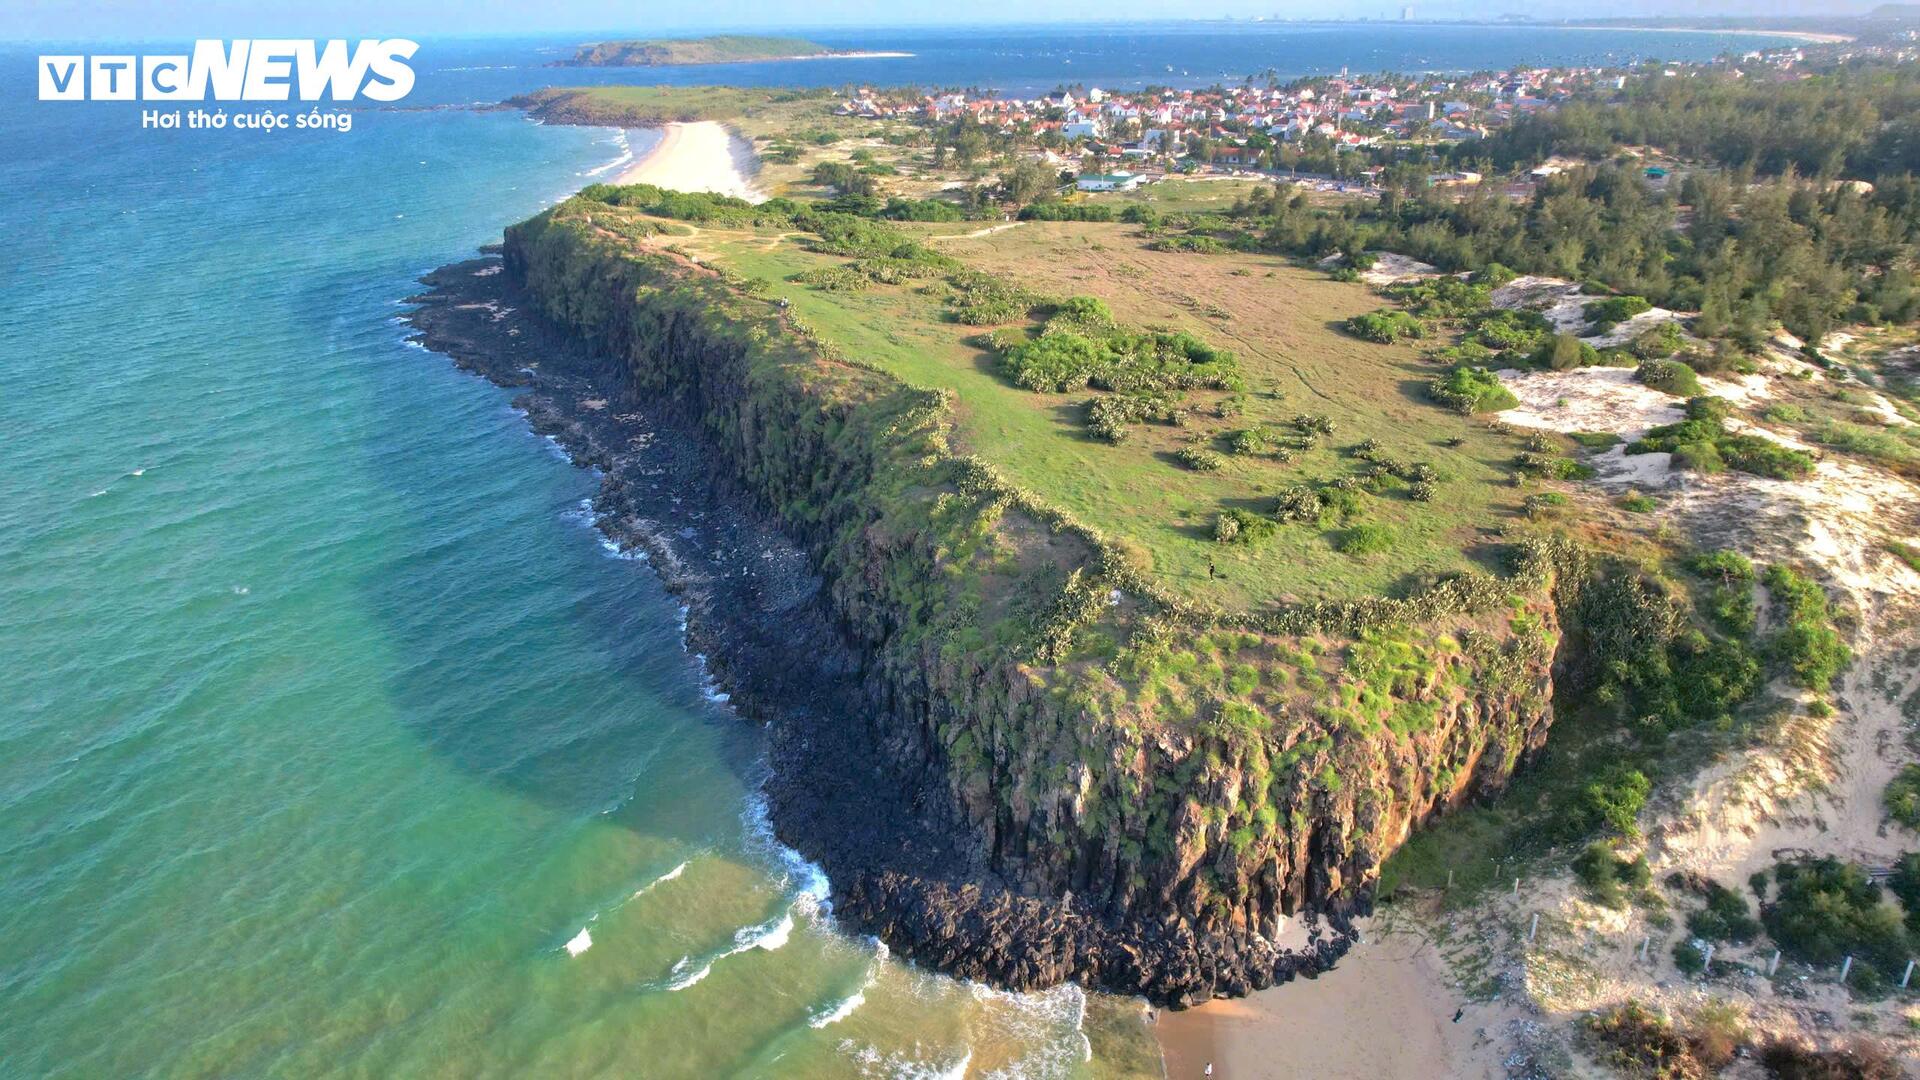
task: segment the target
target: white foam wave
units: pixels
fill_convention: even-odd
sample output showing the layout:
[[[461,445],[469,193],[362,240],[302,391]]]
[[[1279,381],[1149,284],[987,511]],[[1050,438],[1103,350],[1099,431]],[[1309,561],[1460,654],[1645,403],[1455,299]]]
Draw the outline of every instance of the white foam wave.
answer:
[[[635,159],[625,129],[615,129],[616,133],[613,138],[607,141],[619,147],[620,153],[616,158],[602,165],[585,171],[583,176],[598,176],[630,163]]]
[[[790,911],[761,923],[735,930],[731,947],[700,960],[688,955],[674,964],[660,988],[670,991],[677,991],[688,988],[706,978],[716,964],[730,957],[756,949],[771,951],[781,948],[790,940],[795,923]]]
[[[688,988],[706,978],[712,968],[712,962],[701,964],[697,967],[692,967],[692,957],[685,957],[675,964],[665,985],[666,990],[677,991]]]
[[[830,1024],[836,1024],[852,1015],[854,1010],[867,1003],[867,991],[857,990],[836,1002],[831,1006],[818,1012],[807,1018],[807,1027],[822,1028]]]
[[[592,944],[592,939],[588,929],[582,928],[579,933],[567,942],[564,947],[570,957],[576,957],[589,950]]]
[[[793,891],[795,909],[812,918],[831,912],[830,882],[824,869],[808,860],[797,851],[781,843],[775,835],[764,795],[757,792],[748,801],[742,817],[749,843],[770,855],[783,871],[783,886]]]
[[[789,942],[794,925],[794,920],[791,914],[786,914],[773,922],[758,929],[737,951],[745,951],[750,948],[757,948],[767,951],[775,951]]]
[[[645,894],[661,884],[675,880],[683,874],[689,864],[687,860],[682,862],[637,890],[632,895],[636,898]]]
[[[719,689],[719,684],[711,673],[706,655],[702,653],[694,653],[701,675],[700,689],[703,697],[713,703],[724,704],[730,701],[730,694]]]
[[[977,983],[967,983],[970,993],[977,999],[994,1003],[991,1023],[1001,1036],[1033,1048],[1024,1055],[1001,1069],[983,1074],[994,1080],[1024,1080],[1035,1077],[1067,1077],[1075,1074],[1078,1067],[1091,1059],[1092,1046],[1084,1030],[1087,996],[1078,985],[1070,983],[1045,991],[1017,993],[997,990]]]
[[[874,948],[874,954],[859,987],[848,996],[810,1016],[809,1025],[816,1029],[823,1028],[848,1017],[865,1003],[867,990],[875,985],[888,954],[886,947],[877,937],[868,937]]]
[[[947,1063],[927,1062],[894,1054],[883,1055],[878,1048],[868,1045],[856,1045],[850,1040],[843,1040],[838,1046],[861,1067],[861,1075],[879,1075],[895,1080],[963,1080],[971,1063],[972,1049],[968,1047],[958,1059]]]

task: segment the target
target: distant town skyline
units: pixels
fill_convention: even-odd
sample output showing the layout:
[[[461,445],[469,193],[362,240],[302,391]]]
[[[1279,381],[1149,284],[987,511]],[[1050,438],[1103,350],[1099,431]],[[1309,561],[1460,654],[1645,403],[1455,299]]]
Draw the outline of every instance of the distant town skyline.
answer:
[[[1412,20],[1634,18],[1843,15],[1864,13],[1879,5],[1875,0],[1830,5],[1803,0],[1698,0],[1694,2],[1599,4],[1591,0],[1417,0],[1361,0],[1328,5],[1292,0],[1204,0],[1201,6],[1167,0],[1059,0],[1043,10],[1017,0],[979,0],[958,13],[953,4],[931,0],[825,0],[804,4],[765,3],[758,0],[712,0],[697,6],[636,5],[608,0],[555,0],[537,7],[497,0],[461,3],[450,0],[342,0],[326,4],[216,0],[190,4],[144,0],[118,4],[65,0],[28,0],[11,14],[4,40],[130,40],[214,36],[344,36],[447,33],[463,34],[624,33],[640,36],[775,29],[791,30],[1231,19]]]

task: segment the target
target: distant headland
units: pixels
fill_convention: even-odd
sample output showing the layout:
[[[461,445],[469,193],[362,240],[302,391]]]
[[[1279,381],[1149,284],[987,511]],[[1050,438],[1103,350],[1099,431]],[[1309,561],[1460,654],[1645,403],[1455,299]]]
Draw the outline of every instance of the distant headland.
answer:
[[[713,35],[704,37],[596,42],[582,45],[571,59],[556,62],[555,66],[610,67],[678,66],[786,60],[904,56],[906,53],[837,50],[802,38],[752,35]]]

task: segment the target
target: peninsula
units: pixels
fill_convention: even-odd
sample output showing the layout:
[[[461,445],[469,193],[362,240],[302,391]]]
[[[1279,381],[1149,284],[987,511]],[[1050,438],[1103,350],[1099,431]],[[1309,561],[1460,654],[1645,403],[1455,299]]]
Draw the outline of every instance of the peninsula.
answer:
[[[500,255],[438,272],[413,319],[427,345],[526,394],[533,422],[605,475],[599,522],[621,545],[641,548],[689,605],[689,631],[743,711],[770,725],[774,827],[833,878],[835,916],[929,967],[1015,989],[1075,981],[1184,1008],[1330,970],[1373,926],[1445,945],[1442,956],[1392,974],[1438,1054],[1485,1050],[1557,1075],[1569,1058],[1699,1053],[1729,1044],[1804,1063],[1834,1054],[1831,1017],[1914,1045],[1894,993],[1920,923],[1920,772],[1907,741],[1920,710],[1920,487],[1919,199],[1897,128],[1920,77],[1895,46],[1821,60],[1794,49],[1692,68],[1324,79],[1199,91],[1062,89],[1036,100],[916,92],[597,88],[533,96],[549,120],[669,115],[724,124],[759,157],[752,200],[643,183],[597,184],[506,232]],[[1243,1042],[1203,1009],[1167,1027],[1174,1054],[1271,1061],[1272,1041]],[[724,139],[687,137],[673,152],[729,153]],[[1738,1003],[1738,1025],[1697,999]],[[693,524],[730,521],[724,543]]]

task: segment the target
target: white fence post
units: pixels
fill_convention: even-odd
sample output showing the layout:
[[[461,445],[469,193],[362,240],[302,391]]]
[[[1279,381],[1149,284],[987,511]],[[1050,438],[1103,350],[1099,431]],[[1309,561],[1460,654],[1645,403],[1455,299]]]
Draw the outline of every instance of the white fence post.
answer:
[[[1906,989],[1915,967],[1915,961],[1909,960],[1905,968],[1900,984],[1901,989]]]
[[[1848,978],[1853,960],[1853,957],[1849,955],[1845,958],[1840,975],[1840,981],[1844,984]]]
[[[1521,878],[1517,877],[1514,879],[1513,890],[1513,895],[1517,896],[1520,885]]]
[[[1532,942],[1536,937],[1540,917],[1539,913],[1534,913],[1527,941]]]
[[[1711,963],[1716,946],[1712,943],[1708,943],[1705,949],[1703,961],[1703,974],[1710,974]]]
[[[1776,972],[1781,960],[1781,951],[1776,949],[1769,962],[1767,968],[1767,973],[1768,977],[1772,977]]]
[[[1651,936],[1649,932],[1643,939],[1642,945],[1639,950],[1639,958],[1642,963],[1646,962],[1648,958],[1648,951],[1650,946]]]

